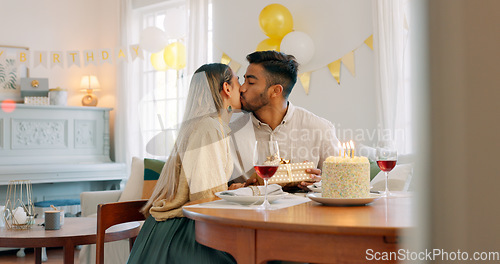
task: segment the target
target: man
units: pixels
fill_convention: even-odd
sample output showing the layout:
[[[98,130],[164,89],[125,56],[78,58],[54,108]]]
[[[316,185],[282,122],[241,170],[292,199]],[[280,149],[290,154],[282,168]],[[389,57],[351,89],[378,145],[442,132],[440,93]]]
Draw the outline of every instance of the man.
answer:
[[[311,177],[319,182],[323,161],[329,156],[335,155],[335,149],[338,143],[332,123],[300,107],[296,107],[287,100],[297,80],[298,64],[293,56],[274,51],[262,51],[249,54],[246,58],[250,64],[247,69],[244,83],[240,88],[242,109],[250,112],[256,140],[274,140],[278,141],[281,157],[292,162],[312,161],[318,169],[307,169],[306,173],[311,173]],[[302,182],[299,187],[304,188],[311,183]]]

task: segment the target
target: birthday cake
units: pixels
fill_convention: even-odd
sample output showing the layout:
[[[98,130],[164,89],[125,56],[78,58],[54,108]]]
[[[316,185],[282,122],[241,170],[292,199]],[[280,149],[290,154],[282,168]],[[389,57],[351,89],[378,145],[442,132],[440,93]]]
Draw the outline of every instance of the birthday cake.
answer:
[[[322,197],[329,198],[360,198],[369,197],[370,183],[370,167],[368,159],[365,157],[342,157],[332,156],[323,161],[322,174]]]

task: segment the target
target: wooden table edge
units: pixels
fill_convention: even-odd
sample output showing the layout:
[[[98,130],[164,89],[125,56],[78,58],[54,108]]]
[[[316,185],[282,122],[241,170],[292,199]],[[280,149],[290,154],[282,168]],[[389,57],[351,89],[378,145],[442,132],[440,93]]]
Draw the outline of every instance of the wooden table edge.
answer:
[[[374,235],[395,236],[399,236],[403,233],[411,230],[415,227],[363,227],[343,226],[337,227],[313,226],[308,225],[308,231],[302,231],[305,225],[300,224],[280,223],[260,221],[256,221],[237,219],[231,219],[208,215],[196,211],[202,208],[183,208],[184,215],[189,218],[196,221],[204,221],[204,222],[250,229],[275,230],[288,230],[297,232],[312,233],[320,233],[344,235]]]

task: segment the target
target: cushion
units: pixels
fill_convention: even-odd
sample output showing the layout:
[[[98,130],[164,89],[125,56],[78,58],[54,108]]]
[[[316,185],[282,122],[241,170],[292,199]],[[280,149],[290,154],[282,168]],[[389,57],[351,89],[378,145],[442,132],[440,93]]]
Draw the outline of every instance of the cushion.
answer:
[[[396,165],[394,169],[389,173],[388,181],[388,185],[389,191],[407,191],[410,183],[413,171],[413,164],[403,164],[401,165]],[[376,176],[371,183],[373,187],[372,190],[377,191],[385,191],[385,173],[381,170]]]
[[[143,159],[135,157],[132,158],[131,170],[130,175],[122,193],[118,201],[120,202],[127,201],[137,200],[141,199],[143,187],[144,179],[143,181],[144,170],[144,166]]]
[[[375,161],[371,161],[370,159],[369,163],[370,161],[370,181],[372,181],[381,170],[380,169],[378,166],[377,162]]]
[[[155,187],[157,181],[160,176],[162,170],[165,163],[165,161],[145,158],[144,161],[144,180],[142,192],[142,199],[149,199],[151,196]]]

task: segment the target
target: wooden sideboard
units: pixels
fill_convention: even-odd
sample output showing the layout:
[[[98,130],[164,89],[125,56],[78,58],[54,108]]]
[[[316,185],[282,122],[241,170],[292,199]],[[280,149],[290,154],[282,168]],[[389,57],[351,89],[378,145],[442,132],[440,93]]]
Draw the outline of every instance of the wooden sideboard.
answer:
[[[10,180],[31,180],[32,184],[104,181],[120,181],[126,177],[126,165],[112,162],[109,155],[110,149],[109,114],[112,108],[92,107],[46,106],[37,106],[17,104],[15,110],[9,113],[0,110],[0,185],[7,185]],[[2,197],[0,192],[0,201]]]

